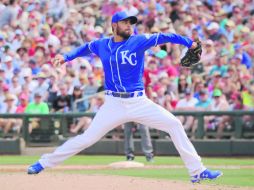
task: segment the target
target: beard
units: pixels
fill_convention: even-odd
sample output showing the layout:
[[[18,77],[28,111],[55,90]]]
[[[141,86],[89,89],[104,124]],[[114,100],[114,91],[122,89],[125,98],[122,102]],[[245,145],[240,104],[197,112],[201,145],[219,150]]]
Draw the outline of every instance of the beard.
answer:
[[[117,25],[116,30],[116,34],[121,37],[125,40],[127,40],[130,36],[131,34],[128,32],[121,30]]]

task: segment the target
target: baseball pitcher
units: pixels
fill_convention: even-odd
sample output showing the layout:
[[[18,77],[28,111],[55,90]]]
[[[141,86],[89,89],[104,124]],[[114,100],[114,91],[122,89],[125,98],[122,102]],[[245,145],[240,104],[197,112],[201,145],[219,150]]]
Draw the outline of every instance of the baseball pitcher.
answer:
[[[28,174],[36,174],[47,168],[53,167],[59,164],[68,158],[91,146],[101,139],[105,134],[121,124],[133,121],[165,132],[169,134],[185,165],[188,170],[192,182],[195,183],[205,179],[215,179],[223,174],[222,172],[209,170],[203,164],[194,147],[189,140],[180,121],[173,115],[162,107],[156,104],[147,98],[144,91],[144,85],[142,79],[144,68],[144,57],[145,51],[154,46],[166,43],[172,43],[184,45],[189,48],[186,54],[181,61],[182,65],[188,67],[198,62],[201,54],[201,46],[199,42],[195,42],[188,38],[183,36],[171,33],[161,33],[133,35],[132,25],[137,22],[136,16],[130,16],[122,11],[115,13],[112,17],[112,24],[113,36],[99,39],[83,45],[63,55],[57,55],[52,62],[62,64],[78,57],[82,57],[92,53],[96,54],[102,61],[105,74],[105,102],[94,118],[90,126],[84,133],[69,140],[59,147],[52,153],[43,155],[39,160],[28,168]]]

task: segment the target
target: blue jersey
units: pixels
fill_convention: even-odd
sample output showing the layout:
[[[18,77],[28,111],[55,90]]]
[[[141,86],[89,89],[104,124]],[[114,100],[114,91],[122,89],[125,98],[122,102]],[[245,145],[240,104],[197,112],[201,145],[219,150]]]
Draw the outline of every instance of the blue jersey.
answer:
[[[114,42],[113,37],[109,37],[96,40],[85,44],[64,55],[65,61],[71,61],[77,57],[81,57],[93,53],[100,57],[102,62],[105,75],[105,89],[118,92],[132,92],[137,91],[144,90],[143,76],[144,68],[144,59],[145,51],[151,47],[155,46],[169,42],[186,46],[190,48],[192,44],[192,40],[186,37],[180,35],[169,33],[170,34],[158,33],[156,34],[151,34],[131,35],[128,39],[121,42]]]

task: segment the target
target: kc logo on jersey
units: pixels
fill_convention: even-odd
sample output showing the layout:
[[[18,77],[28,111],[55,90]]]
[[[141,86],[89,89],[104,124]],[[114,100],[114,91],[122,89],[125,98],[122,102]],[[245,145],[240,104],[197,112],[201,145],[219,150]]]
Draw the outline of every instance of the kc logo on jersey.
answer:
[[[122,61],[121,64],[125,64],[129,63],[130,65],[135,66],[137,64],[136,53],[137,52],[133,53],[132,53],[128,55],[127,55],[129,51],[130,50],[125,50],[127,51],[122,51],[120,52],[122,57]]]

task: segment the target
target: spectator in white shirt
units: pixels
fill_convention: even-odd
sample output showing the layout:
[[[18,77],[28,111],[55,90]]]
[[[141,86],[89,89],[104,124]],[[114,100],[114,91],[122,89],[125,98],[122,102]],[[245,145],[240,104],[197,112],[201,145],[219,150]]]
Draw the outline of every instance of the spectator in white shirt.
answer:
[[[197,99],[193,97],[191,89],[187,88],[185,91],[185,97],[182,99],[180,99],[176,106],[176,110],[183,111],[191,111],[195,110],[195,105],[198,101]],[[183,123],[184,129],[188,131],[193,130],[195,129],[193,128],[192,128],[194,121],[195,118],[192,116],[180,116],[179,118],[182,123]]]
[[[139,12],[137,8],[133,6],[133,0],[125,0],[125,9],[124,9],[127,14],[130,15],[136,16]]]
[[[17,108],[15,104],[15,100],[18,98],[13,94],[7,94],[5,97],[4,101],[5,105],[1,111],[3,113],[15,113]],[[15,126],[16,123],[16,119],[14,118],[1,118],[0,121],[0,129],[1,127],[5,135],[6,134],[10,131],[11,128]]]
[[[20,83],[19,82],[19,77],[17,76],[13,76],[11,81],[10,90],[11,93],[17,95],[17,96],[21,93],[22,89],[22,87]]]
[[[13,59],[12,57],[7,55],[6,57],[5,55],[4,61],[5,65],[4,63],[5,78],[6,78],[8,83],[10,83],[11,79],[13,76],[13,69],[14,71],[13,62],[12,64]]]

